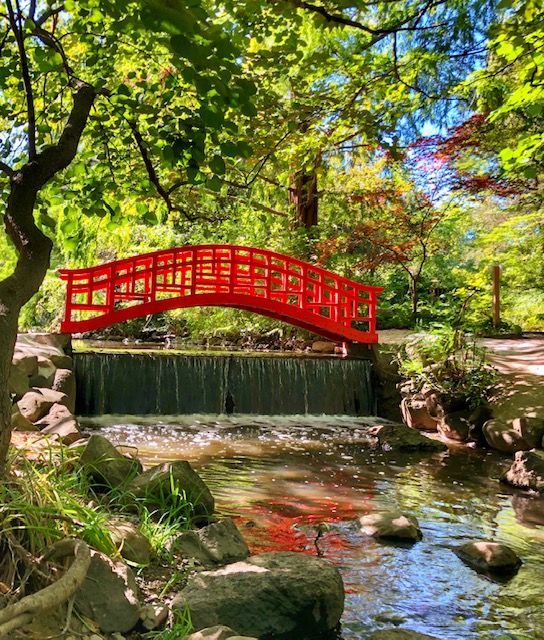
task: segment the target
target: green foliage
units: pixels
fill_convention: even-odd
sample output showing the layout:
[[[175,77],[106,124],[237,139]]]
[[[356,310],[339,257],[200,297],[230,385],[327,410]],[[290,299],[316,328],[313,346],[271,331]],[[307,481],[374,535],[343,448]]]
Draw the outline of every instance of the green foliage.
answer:
[[[445,400],[449,401],[462,400],[472,409],[483,403],[497,382],[497,371],[486,362],[486,350],[478,346],[474,337],[448,327],[437,327],[432,331],[414,336],[402,347],[397,356],[400,374],[413,380],[419,391],[425,385],[429,386]]]

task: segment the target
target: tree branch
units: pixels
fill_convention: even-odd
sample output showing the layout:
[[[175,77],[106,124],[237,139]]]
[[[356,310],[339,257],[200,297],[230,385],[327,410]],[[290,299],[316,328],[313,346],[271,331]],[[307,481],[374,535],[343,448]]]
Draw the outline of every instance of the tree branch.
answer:
[[[0,170],[10,177],[13,175],[14,171],[10,166],[5,163],[1,161],[0,162]]]
[[[16,40],[19,52],[22,76],[25,93],[27,108],[28,132],[27,131],[29,160],[33,160],[36,156],[36,120],[34,102],[32,87],[28,65],[21,22],[21,14],[18,0],[16,0],[18,13],[17,19],[15,16],[11,0],[6,0],[10,24]]]

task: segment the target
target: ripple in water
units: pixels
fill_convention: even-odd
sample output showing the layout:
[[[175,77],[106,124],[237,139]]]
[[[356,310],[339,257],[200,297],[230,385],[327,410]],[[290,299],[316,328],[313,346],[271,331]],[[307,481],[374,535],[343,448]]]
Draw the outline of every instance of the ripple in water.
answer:
[[[433,635],[444,640],[544,640],[544,565],[542,558],[544,535],[544,501],[509,490],[497,481],[509,461],[489,453],[460,450],[424,457],[370,451],[368,429],[376,420],[344,417],[178,416],[172,419],[104,417],[88,422],[88,429],[97,429],[116,443],[135,448],[146,465],[169,459],[189,459],[215,494],[219,511],[234,516],[253,552],[289,549],[323,556],[339,566],[347,591],[341,638],[348,640],[364,639],[370,631],[398,626]],[[516,576],[505,584],[494,582],[466,567],[449,548],[472,538],[492,539],[510,545],[525,562]],[[412,512],[419,518],[424,540],[410,547],[381,544],[360,534],[355,523],[358,516],[383,508],[399,508]]]

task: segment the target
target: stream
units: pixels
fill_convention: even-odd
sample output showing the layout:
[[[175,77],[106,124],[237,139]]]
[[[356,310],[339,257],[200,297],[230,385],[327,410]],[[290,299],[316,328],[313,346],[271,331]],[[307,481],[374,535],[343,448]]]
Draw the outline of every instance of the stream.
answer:
[[[233,415],[143,416],[102,416],[82,420],[87,431],[98,431],[116,444],[135,447],[146,466],[165,460],[188,459],[210,487],[220,514],[234,516],[253,553],[275,550],[290,550],[321,555],[338,566],[345,584],[346,600],[340,637],[344,640],[364,639],[371,631],[395,626],[433,635],[444,640],[544,640],[544,501],[511,490],[497,480],[509,464],[508,459],[492,453],[460,447],[435,455],[385,453],[368,449],[367,429],[378,419],[346,416],[271,416]],[[524,561],[519,573],[507,583],[496,582],[471,570],[449,548],[477,537],[509,544]],[[379,509],[398,507],[417,516],[424,539],[412,546],[384,544],[359,533],[356,518]]]

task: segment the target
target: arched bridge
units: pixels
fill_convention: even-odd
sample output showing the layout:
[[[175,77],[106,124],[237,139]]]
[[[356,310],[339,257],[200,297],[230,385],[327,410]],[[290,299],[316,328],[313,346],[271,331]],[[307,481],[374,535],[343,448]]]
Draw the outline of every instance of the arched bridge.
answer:
[[[92,331],[122,321],[171,309],[198,306],[225,306],[248,310],[299,326],[331,340],[368,343],[377,342],[376,321],[376,301],[381,288],[363,285],[306,262],[276,252],[243,246],[221,245],[199,245],[162,250],[84,269],[60,270],[60,276],[67,284],[66,310],[61,330],[68,333]]]

